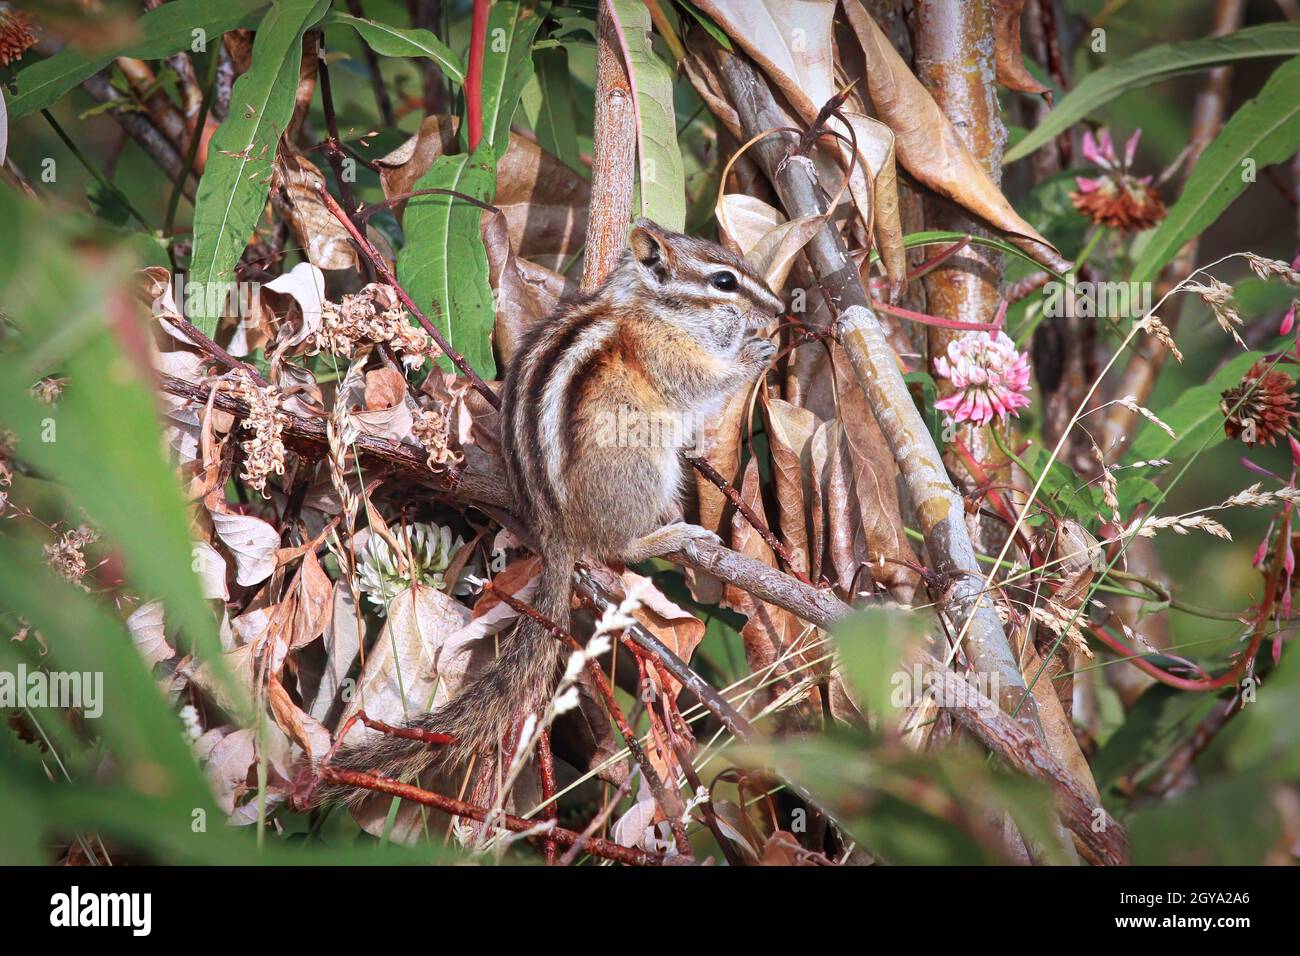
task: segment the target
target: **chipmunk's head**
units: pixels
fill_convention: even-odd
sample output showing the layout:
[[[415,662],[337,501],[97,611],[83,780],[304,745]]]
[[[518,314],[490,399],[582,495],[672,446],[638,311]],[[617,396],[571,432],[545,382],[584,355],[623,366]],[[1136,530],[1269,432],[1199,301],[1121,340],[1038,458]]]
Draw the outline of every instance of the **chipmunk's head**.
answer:
[[[763,278],[747,265],[743,259],[715,243],[666,230],[647,219],[637,219],[629,239],[629,250],[615,277],[617,291],[652,308],[658,318],[687,330],[713,349],[725,353],[738,349],[748,333],[770,324],[786,310],[781,299],[770,290]]]

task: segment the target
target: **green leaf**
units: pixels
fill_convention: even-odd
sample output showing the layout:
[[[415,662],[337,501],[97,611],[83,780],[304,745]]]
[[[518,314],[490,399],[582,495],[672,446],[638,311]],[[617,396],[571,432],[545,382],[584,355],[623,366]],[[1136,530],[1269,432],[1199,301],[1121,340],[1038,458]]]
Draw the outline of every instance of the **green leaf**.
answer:
[[[1243,164],[1249,162],[1253,170],[1288,159],[1300,145],[1300,57],[1295,57],[1278,67],[1256,97],[1243,105],[1227,122],[1213,142],[1202,153],[1179,198],[1144,247],[1130,279],[1140,282],[1153,281],[1165,264],[1173,258],[1188,239],[1210,226],[1248,185]]]
[[[1191,454],[1201,449],[1203,444],[1207,450],[1224,440],[1223,427],[1224,417],[1220,409],[1221,392],[1239,383],[1252,364],[1263,357],[1263,353],[1249,352],[1231,359],[1208,383],[1185,390],[1170,406],[1155,413],[1175,431],[1177,438],[1172,438],[1152,423],[1145,423],[1128,456],[1129,460],[1172,459]]]
[[[970,244],[994,249],[1022,260],[1031,265],[1034,270],[1045,270],[1061,279],[1065,277],[1048,269],[1032,256],[1015,246],[999,238],[974,235],[965,232],[942,230],[927,230],[904,235],[904,246],[909,249],[920,246],[933,245],[949,245],[962,239],[969,239]],[[870,254],[870,262],[875,263],[879,261],[879,254],[873,250]]]
[[[1099,750],[1091,763],[1097,785],[1104,792],[1123,778],[1142,779],[1143,771],[1153,765],[1158,765],[1212,707],[1219,704],[1212,695],[1188,693],[1157,684],[1141,694],[1133,705],[1122,723]]]
[[[258,15],[268,6],[268,0],[172,0],[145,14],[139,21],[140,39],[123,47],[84,52],[70,46],[52,56],[25,67],[13,79],[19,93],[9,103],[11,121],[51,105],[62,95],[110,64],[119,56],[147,59],[160,59],[182,50],[192,50],[198,37],[210,48],[219,41],[220,35],[232,29],[256,27]]]
[[[536,82],[523,97],[523,107],[541,147],[557,157],[572,169],[581,173],[585,170],[580,158],[573,94],[567,51],[562,45],[551,48],[535,50]]]
[[[697,21],[709,35],[728,51],[732,51],[734,48],[730,38],[722,28],[710,17],[689,0],[676,0],[679,6]]]
[[[174,474],[163,454],[154,396],[149,388],[144,347],[148,332],[132,323],[132,305],[122,288],[134,263],[123,255],[111,256],[94,273],[87,273],[69,247],[76,237],[40,226],[40,217],[8,191],[0,199],[0,217],[16,223],[25,241],[14,250],[22,266],[6,288],[7,308],[20,332],[0,362],[0,423],[18,436],[17,454],[89,516],[123,557],[127,575],[138,594],[164,600],[169,620],[207,661],[217,661],[221,652],[212,613],[201,596],[188,530],[191,520]],[[38,403],[27,393],[30,383],[56,370],[71,383],[55,407]]]
[[[636,107],[641,214],[670,229],[681,230],[685,227],[686,208],[684,171],[675,120],[672,69],[655,54],[650,37],[651,21],[648,7],[640,0],[612,0],[609,7],[623,43]]]
[[[257,29],[253,47],[251,68],[234,83],[229,114],[212,138],[208,162],[198,188],[193,224],[194,242],[188,281],[192,287],[206,290],[198,314],[187,316],[199,329],[211,336],[219,318],[213,291],[234,280],[234,268],[265,206],[270,177],[280,138],[292,116],[299,77],[302,35],[325,13],[331,0],[282,0],[270,10]]]
[[[383,56],[400,57],[425,57],[437,63],[445,75],[459,84],[464,84],[465,71],[460,58],[431,32],[423,29],[399,28],[372,20],[355,17],[333,10],[324,21],[326,25],[340,24],[352,27],[374,52]]]
[[[1224,37],[1201,39],[1158,45],[1118,64],[1100,69],[1084,78],[1048,115],[1043,121],[1006,154],[1003,163],[1010,163],[1027,156],[1083,118],[1126,91],[1223,64],[1258,57],[1295,55],[1300,52],[1300,24],[1272,23],[1244,29]]]
[[[519,3],[495,3],[490,10],[484,57],[482,95],[483,142],[491,144],[494,157],[499,160],[505,154],[509,144],[509,129],[521,95],[533,72],[531,47],[533,39],[542,21],[541,10],[523,8]],[[462,124],[462,144],[468,150],[468,124]]]
[[[0,605],[28,619],[47,639],[55,668],[100,676],[103,696],[100,716],[88,719],[90,725],[110,738],[117,768],[127,779],[141,775],[165,794],[183,797],[188,806],[216,809],[184,739],[180,722],[168,712],[164,698],[135,648],[125,628],[95,600],[47,571],[38,544],[0,537],[0,559],[6,570],[0,577]],[[175,823],[188,832],[188,820]]]
[[[494,322],[494,304],[488,277],[488,263],[480,229],[481,209],[451,196],[429,195],[410,199],[402,219],[407,240],[397,259],[397,277],[406,291],[480,376],[490,380],[497,374],[490,340]],[[496,174],[492,145],[485,141],[473,155],[440,156],[414,186],[414,191],[433,188],[450,189],[490,203],[495,190]],[[443,356],[439,363],[450,371],[450,361]]]
[[[840,670],[851,686],[860,693],[867,707],[878,717],[899,717],[926,689],[925,677],[919,667],[908,662],[908,650],[920,646],[927,627],[927,619],[921,615],[883,608],[866,608],[851,615],[836,628],[836,643],[842,663]]]
[[[1273,804],[1273,790],[1264,772],[1257,771],[1211,782],[1184,794],[1139,810],[1128,820],[1133,862],[1138,865],[1189,866],[1260,865],[1282,835],[1277,809]]]

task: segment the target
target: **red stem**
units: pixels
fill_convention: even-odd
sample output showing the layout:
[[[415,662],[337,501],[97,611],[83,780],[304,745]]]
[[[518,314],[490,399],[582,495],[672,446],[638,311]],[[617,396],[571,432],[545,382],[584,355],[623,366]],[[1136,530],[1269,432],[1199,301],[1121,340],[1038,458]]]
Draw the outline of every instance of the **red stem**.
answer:
[[[503,813],[496,813],[460,800],[376,775],[325,766],[321,771],[321,777],[328,782],[380,792],[438,809],[449,814],[468,818],[500,828],[516,832],[525,832],[536,828],[538,822]],[[661,855],[624,847],[596,837],[587,837],[584,850],[593,855],[629,865],[658,865],[664,861]],[[554,826],[548,834],[548,838],[566,846],[572,846],[582,835]]]
[[[397,280],[376,249],[360,231],[326,189],[323,183],[317,183],[317,193],[328,210],[342,225],[383,280],[390,285],[406,309],[413,315],[442,351],[493,408],[500,408],[500,399],[416,305]]]
[[[465,85],[469,151],[473,152],[481,142],[483,131],[482,102],[483,70],[490,0],[474,0],[473,6],[468,68]]]
[[[540,733],[537,750],[539,774],[542,799],[545,805],[543,812],[545,818],[554,821],[558,819],[558,809],[554,799],[557,789],[553,754],[549,729]],[[544,854],[547,865],[555,865],[557,854],[557,842],[549,837],[544,841]]]
[[[967,331],[998,331],[1001,327],[1001,322],[987,323],[965,322],[960,320],[946,319],[891,305],[873,298],[870,303],[873,309],[896,317],[936,327]]]

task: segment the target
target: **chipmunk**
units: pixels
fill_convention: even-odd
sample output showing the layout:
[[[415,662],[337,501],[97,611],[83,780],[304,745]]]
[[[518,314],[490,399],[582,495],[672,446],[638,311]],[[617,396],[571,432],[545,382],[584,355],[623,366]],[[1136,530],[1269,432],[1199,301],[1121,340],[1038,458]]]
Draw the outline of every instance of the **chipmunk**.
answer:
[[[712,242],[668,231],[646,219],[637,220],[620,263],[596,291],[563,303],[523,340],[505,377],[500,421],[507,476],[519,516],[533,533],[543,565],[532,603],[544,617],[568,630],[573,572],[578,559],[632,563],[718,538],[711,531],[681,521],[682,449],[690,440],[690,428],[659,430],[639,426],[651,423],[700,421],[769,368],[776,346],[751,334],[782,314],[784,303],[742,259]],[[409,726],[453,737],[453,743],[440,747],[389,735],[340,752],[332,765],[404,780],[496,749],[524,714],[540,713],[556,687],[565,650],[540,623],[522,616],[488,669],[440,709],[411,721]],[[350,791],[344,799],[359,800],[367,791]],[[615,432],[632,422],[629,434]]]

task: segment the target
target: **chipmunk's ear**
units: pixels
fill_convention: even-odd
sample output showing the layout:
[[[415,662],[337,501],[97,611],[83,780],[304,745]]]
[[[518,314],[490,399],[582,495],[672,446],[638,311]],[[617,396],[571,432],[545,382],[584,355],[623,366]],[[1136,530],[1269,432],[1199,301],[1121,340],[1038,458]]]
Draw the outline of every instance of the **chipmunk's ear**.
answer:
[[[656,277],[661,284],[667,280],[672,270],[673,256],[669,234],[650,219],[638,218],[629,237],[629,244],[633,257],[638,264]]]

